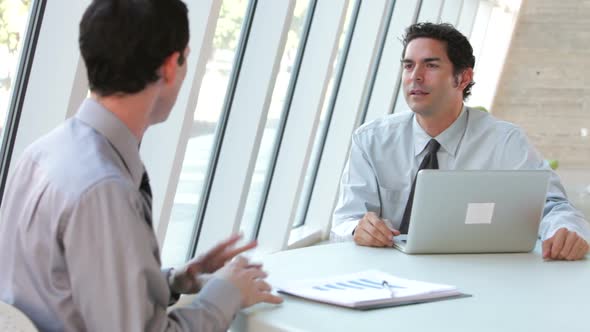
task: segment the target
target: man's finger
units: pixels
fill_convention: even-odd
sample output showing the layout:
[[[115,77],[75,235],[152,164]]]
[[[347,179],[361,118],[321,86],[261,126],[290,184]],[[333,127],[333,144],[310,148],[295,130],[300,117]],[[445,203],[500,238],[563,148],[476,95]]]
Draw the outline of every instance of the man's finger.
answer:
[[[237,233],[233,234],[228,238],[220,243],[219,245],[222,246],[227,246],[237,242],[237,241],[243,237],[243,234],[241,233]]]
[[[245,272],[246,276],[251,279],[262,279],[267,277],[268,276],[266,272],[265,272],[260,268],[250,267],[252,268],[247,268]]]
[[[368,219],[369,218],[377,218],[378,220],[379,216],[377,213],[370,211],[365,214],[364,218]]]
[[[244,252],[254,248],[257,246],[257,242],[258,241],[254,240],[245,245],[234,249],[227,252],[222,256],[224,260],[225,261],[229,260],[238,255]],[[225,249],[228,247],[224,248]]]
[[[242,256],[236,256],[232,262],[232,264],[234,264],[238,267],[244,268],[249,265],[249,260]]]
[[[261,269],[263,265],[260,263],[251,263],[247,265],[246,268],[256,268]]]
[[[264,302],[274,304],[279,304],[283,302],[283,298],[282,298],[279,296],[277,296],[269,292],[265,292],[261,293],[261,300]]]
[[[371,242],[372,240],[368,228],[370,228],[373,226],[368,221],[365,216],[359,222],[355,230],[354,239],[357,244],[367,246],[372,245]]]
[[[242,238],[242,233],[237,233],[239,234],[234,234],[225,240],[219,243],[212,248],[206,255],[209,257],[213,257],[226,250],[226,248],[233,246],[234,244]]]
[[[573,245],[569,253],[562,258],[570,261],[579,259],[579,255],[581,251],[583,244],[581,240],[583,240],[581,238],[577,238],[577,239]]]
[[[356,230],[359,238],[359,244],[367,246],[380,247],[385,245],[377,238],[374,235],[370,230],[364,227]]]
[[[257,281],[257,285],[256,286],[259,291],[270,292],[272,289],[272,287],[266,282],[262,280],[258,280],[260,281]]]
[[[553,237],[554,238],[553,240],[550,257],[553,259],[557,259],[558,258],[565,241],[566,236],[568,231],[566,229],[562,228],[562,229],[558,230]]]
[[[354,237],[355,242],[360,245],[367,246],[372,246],[373,244],[371,243],[372,239],[371,235],[368,232],[364,227],[357,227]]]
[[[372,240],[373,245],[382,247],[383,246],[390,246],[392,245],[391,240],[391,238],[389,239],[381,233],[378,229],[371,225],[373,227],[369,228],[365,229],[365,230],[368,234]]]
[[[572,250],[577,241],[578,237],[576,233],[574,232],[568,232],[568,233],[565,240],[564,245],[561,251],[560,250],[559,258],[563,259],[567,259],[567,258]]]
[[[542,242],[542,257],[545,259],[551,258],[550,257],[551,250],[553,238],[549,238]]]
[[[582,259],[586,254],[588,249],[588,245],[586,241],[582,238],[578,237],[573,249],[572,250],[566,259],[571,260],[575,260]]]
[[[584,258],[588,253],[590,248],[590,247],[587,241],[582,238],[582,248],[580,249],[579,258],[580,259]]]
[[[383,220],[388,228],[393,234],[393,236],[397,236],[401,234],[402,233],[398,230],[394,228],[393,229],[393,224],[391,220],[387,219],[383,219]]]
[[[382,243],[383,241],[385,245],[391,245],[392,243],[392,238],[394,234],[387,226],[384,221],[375,215],[370,215],[369,217],[368,215],[368,220],[375,230],[375,231],[379,232],[380,236],[378,236],[378,237]]]

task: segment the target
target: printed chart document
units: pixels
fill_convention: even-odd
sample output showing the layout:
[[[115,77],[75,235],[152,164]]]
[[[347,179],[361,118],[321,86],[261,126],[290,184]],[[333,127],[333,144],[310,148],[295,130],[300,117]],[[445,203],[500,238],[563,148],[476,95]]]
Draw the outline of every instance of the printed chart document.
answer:
[[[447,298],[469,296],[460,292],[455,286],[418,281],[400,278],[377,270],[368,270],[362,272],[317,279],[298,280],[274,283],[279,292],[317,301],[361,310],[426,302]]]

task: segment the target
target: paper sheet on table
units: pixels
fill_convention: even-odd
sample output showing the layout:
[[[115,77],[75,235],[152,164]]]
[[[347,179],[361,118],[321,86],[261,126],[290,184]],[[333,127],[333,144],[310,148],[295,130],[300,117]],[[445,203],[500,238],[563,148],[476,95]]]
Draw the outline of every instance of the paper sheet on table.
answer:
[[[347,307],[361,309],[367,309],[424,302],[445,298],[463,296],[461,292],[454,286],[400,278],[387,273],[376,270],[369,270],[360,272],[314,279],[297,280],[275,283],[275,287],[281,292],[316,301]]]

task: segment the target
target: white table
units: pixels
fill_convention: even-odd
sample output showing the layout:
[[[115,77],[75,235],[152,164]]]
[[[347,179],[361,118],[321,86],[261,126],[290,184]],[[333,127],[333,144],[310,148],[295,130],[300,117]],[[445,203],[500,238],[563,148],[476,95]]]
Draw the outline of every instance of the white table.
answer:
[[[270,273],[269,281],[320,277],[369,269],[378,269],[405,278],[455,285],[462,291],[473,295],[473,297],[366,311],[360,311],[323,304],[284,295],[285,302],[279,306],[258,305],[240,313],[232,326],[232,331],[405,331],[590,331],[590,262],[586,260],[573,262],[555,261],[542,261],[539,244],[532,253],[516,254],[427,255],[407,255],[393,249],[365,248],[349,242],[316,246],[277,253],[263,259],[264,269]]]

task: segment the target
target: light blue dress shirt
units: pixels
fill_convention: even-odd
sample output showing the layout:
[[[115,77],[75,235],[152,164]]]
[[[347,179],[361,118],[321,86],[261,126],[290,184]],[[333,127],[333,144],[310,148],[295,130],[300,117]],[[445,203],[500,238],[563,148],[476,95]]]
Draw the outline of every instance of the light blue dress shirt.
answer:
[[[353,133],[350,155],[342,176],[338,203],[333,215],[332,239],[340,240],[351,239],[353,231],[364,214],[371,211],[392,222],[393,228],[399,228],[410,191],[413,179],[426,152],[425,148],[431,137],[421,128],[413,112],[407,112],[387,116],[364,125]],[[528,140],[524,132],[514,124],[499,120],[485,112],[464,107],[460,115],[452,125],[435,138],[441,145],[437,155],[440,170],[481,170],[550,169],[548,164]],[[539,234],[542,239],[550,238],[559,228],[564,227],[581,235],[586,241],[590,241],[590,227],[584,216],[568,202],[564,189],[556,173],[552,172]]]
[[[161,272],[158,242],[146,217],[149,207],[139,190],[144,167],[139,155],[137,139],[120,120],[94,100],[86,99],[75,116],[26,149],[8,182],[1,210],[0,233],[0,299],[19,308],[43,331],[226,331],[240,306],[240,291],[228,281],[216,277],[208,281],[190,305],[168,311],[170,292],[168,282]]]

